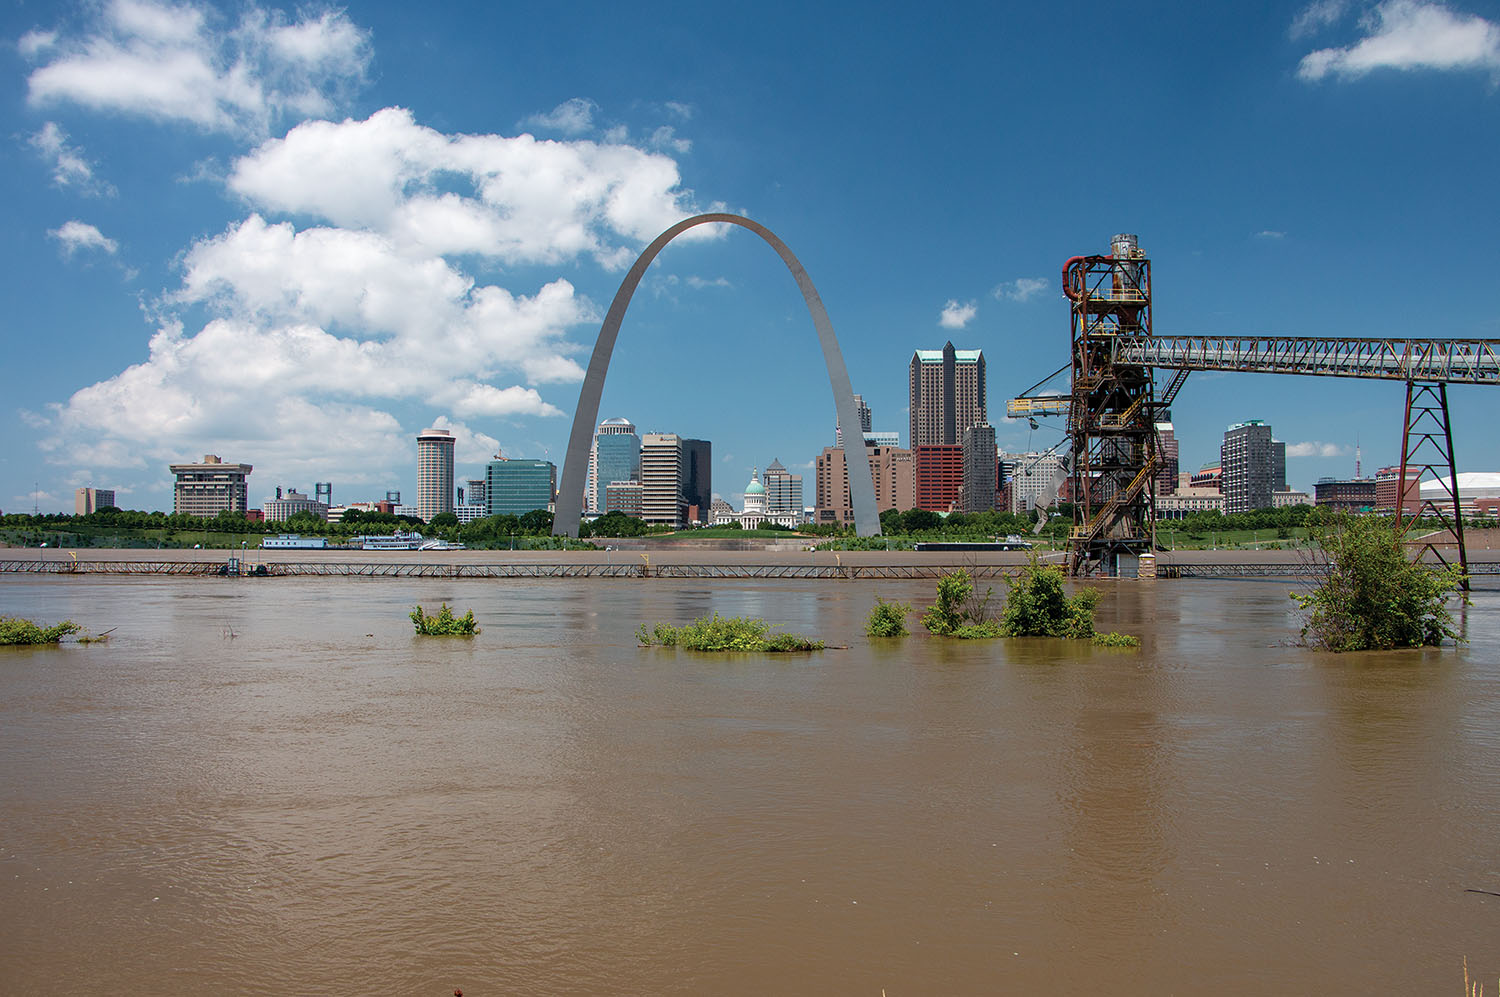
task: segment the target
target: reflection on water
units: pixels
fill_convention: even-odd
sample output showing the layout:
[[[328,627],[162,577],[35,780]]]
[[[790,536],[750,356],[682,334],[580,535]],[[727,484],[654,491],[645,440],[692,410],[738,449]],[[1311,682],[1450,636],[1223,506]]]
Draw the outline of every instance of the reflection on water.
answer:
[[[1497,974],[1499,901],[1464,889],[1500,890],[1495,844],[1500,826],[1500,592],[1478,591],[1466,619],[1469,647],[1398,654],[1329,657],[1297,648],[1287,583],[1182,581],[1106,586],[1100,625],[1143,635],[1140,652],[1034,639],[983,643],[866,640],[860,628],[876,595],[922,604],[931,585],[815,582],[736,583],[126,579],[0,579],[3,612],[119,628],[108,644],[0,653],[0,977],[7,993],[496,993],[909,993],[1432,992],[1454,985],[1463,955],[1488,978]],[[806,656],[706,656],[634,645],[635,624],[713,613],[760,616],[847,648]],[[405,612],[445,600],[480,617],[476,640],[415,639]]]

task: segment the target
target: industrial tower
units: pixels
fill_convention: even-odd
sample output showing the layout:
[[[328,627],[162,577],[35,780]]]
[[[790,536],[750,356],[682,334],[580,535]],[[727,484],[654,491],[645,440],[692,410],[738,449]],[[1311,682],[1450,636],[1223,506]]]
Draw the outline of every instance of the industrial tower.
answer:
[[[1119,341],[1152,337],[1150,264],[1131,233],[1112,238],[1110,255],[1073,257],[1063,267],[1063,288],[1071,310],[1072,392],[1067,411],[1074,520],[1070,538],[1070,574],[1117,573],[1119,558],[1149,552],[1154,544],[1155,488],[1157,453],[1153,372],[1150,366],[1117,360]]]

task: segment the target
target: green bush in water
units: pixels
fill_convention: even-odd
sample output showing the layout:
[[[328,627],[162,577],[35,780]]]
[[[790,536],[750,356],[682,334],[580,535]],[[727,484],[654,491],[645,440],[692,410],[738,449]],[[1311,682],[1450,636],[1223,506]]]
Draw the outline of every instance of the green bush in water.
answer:
[[[649,628],[642,622],[635,635],[642,646],[676,646],[697,651],[719,652],[730,651],[757,652],[781,652],[823,650],[825,643],[794,634],[769,634],[770,625],[759,619],[734,617],[726,618],[715,613],[710,617],[701,618],[678,628],[661,622]]]
[[[446,636],[471,636],[479,633],[480,629],[476,624],[472,610],[468,611],[463,617],[456,617],[446,603],[443,603],[438,614],[431,616],[425,615],[421,605],[416,606],[410,614],[417,635]]]

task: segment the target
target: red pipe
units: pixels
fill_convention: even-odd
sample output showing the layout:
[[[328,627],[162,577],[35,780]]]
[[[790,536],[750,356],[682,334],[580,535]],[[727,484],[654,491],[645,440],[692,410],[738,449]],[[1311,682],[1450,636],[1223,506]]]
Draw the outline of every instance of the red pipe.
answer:
[[[1078,282],[1079,287],[1075,288],[1073,282],[1070,278],[1070,272],[1074,267],[1082,264],[1087,258],[1083,256],[1076,256],[1067,260],[1062,270],[1062,282],[1065,295],[1072,300],[1078,300],[1081,293],[1081,278]]]

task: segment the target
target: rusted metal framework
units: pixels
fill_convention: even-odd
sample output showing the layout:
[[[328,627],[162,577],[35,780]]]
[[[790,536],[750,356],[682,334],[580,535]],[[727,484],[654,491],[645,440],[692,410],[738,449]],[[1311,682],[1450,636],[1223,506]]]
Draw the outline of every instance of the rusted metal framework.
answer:
[[[1117,572],[1121,556],[1140,554],[1154,545],[1157,444],[1155,425],[1193,370],[1310,375],[1405,381],[1407,385],[1406,417],[1403,426],[1403,483],[1409,466],[1448,483],[1442,499],[1423,502],[1420,515],[1439,519],[1447,530],[1417,553],[1450,563],[1440,546],[1455,548],[1458,565],[1468,571],[1445,384],[1500,384],[1500,339],[1237,336],[1155,336],[1151,328],[1151,266],[1132,235],[1114,237],[1110,255],[1074,257],[1063,266],[1063,290],[1070,302],[1072,394],[1030,394],[1007,402],[1007,416],[1018,419],[1063,414],[1068,418],[1074,515],[1069,558],[1070,573]],[[1173,370],[1172,378],[1158,396],[1155,392],[1153,370]]]
[[[1068,407],[1074,511],[1068,567],[1073,575],[1096,572],[1115,573],[1121,556],[1139,556],[1154,544],[1155,477],[1157,458],[1153,372],[1148,364],[1119,359],[1118,343],[1151,338],[1151,266],[1131,234],[1113,238],[1111,255],[1076,257],[1068,261],[1063,270],[1064,291],[1071,303],[1072,391]]]
[[[1422,499],[1414,516],[1406,516],[1404,497],[1398,490],[1398,524],[1404,525],[1425,517],[1438,519],[1447,535],[1440,531],[1418,542],[1414,554],[1420,560],[1430,555],[1445,566],[1452,563],[1443,546],[1456,546],[1456,559],[1464,576],[1459,584],[1468,591],[1470,568],[1466,552],[1445,383],[1407,382],[1400,483],[1399,488],[1404,490],[1410,469],[1416,469],[1419,482],[1424,475],[1432,475],[1440,485],[1441,495],[1438,499]]]

